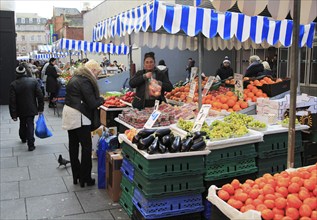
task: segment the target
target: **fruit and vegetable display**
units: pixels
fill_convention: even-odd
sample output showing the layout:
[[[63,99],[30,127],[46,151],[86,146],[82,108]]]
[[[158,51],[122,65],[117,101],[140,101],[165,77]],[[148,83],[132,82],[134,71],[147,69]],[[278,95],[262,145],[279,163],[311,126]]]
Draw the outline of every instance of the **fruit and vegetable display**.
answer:
[[[206,149],[206,144],[203,136],[206,133],[200,132],[196,132],[187,136],[183,139],[179,136],[174,136],[170,129],[166,128],[167,129],[143,129],[138,132],[132,139],[132,143],[137,145],[138,150],[145,150],[149,154],[161,153],[162,154],[167,152],[174,153],[179,152],[198,151]]]
[[[65,84],[69,83],[68,82],[72,77],[71,73],[68,69],[68,71],[64,71],[61,73],[59,78],[63,79]]]
[[[105,101],[103,105],[106,107],[111,108],[122,108],[127,106],[126,104],[122,103],[118,97],[112,96],[113,97],[108,97]]]
[[[123,94],[120,92],[115,91],[112,91],[108,92],[104,93],[106,94],[101,94],[101,96],[105,99],[109,98],[110,97],[121,97]]]
[[[280,124],[284,127],[288,127],[289,125],[289,117],[286,117],[281,121],[278,123]],[[300,124],[297,118],[295,118],[295,125],[300,125]]]
[[[251,84],[249,84],[246,89],[244,89],[243,93],[244,91],[243,97],[245,101],[249,101],[256,102],[257,100],[257,98],[264,98],[268,97],[267,94],[262,91],[262,90]]]
[[[284,171],[273,175],[267,173],[255,180],[248,179],[244,183],[240,183],[239,180],[235,179],[230,183],[223,185],[217,193],[218,197],[234,208],[235,208],[242,212],[245,212],[249,210],[256,210],[261,212],[262,219],[266,220],[275,219],[282,219],[286,220],[299,219],[317,219],[317,164],[310,166],[297,169],[295,171],[289,172]]]
[[[201,131],[205,132],[207,138],[213,140],[218,140],[244,136],[249,133],[248,127],[254,129],[260,128],[262,129],[266,128],[266,124],[257,120],[256,120],[251,116],[234,112],[227,116],[222,119],[222,121],[218,120],[213,121],[209,126],[205,122],[202,127]],[[183,130],[190,132],[194,126],[194,122],[186,120],[178,119],[177,126]]]
[[[183,106],[173,106],[166,103],[160,104],[158,109],[161,113],[159,117],[153,126],[156,127],[167,126],[176,122],[179,118],[183,118],[190,119],[195,117],[198,107],[195,103],[187,104]],[[123,110],[121,114],[118,115],[119,119],[129,124],[135,128],[143,128],[145,124],[155,108],[151,108],[146,108],[141,111],[137,109],[128,108]]]
[[[121,100],[126,101],[124,102],[132,103],[133,100],[135,95],[135,92],[129,91],[128,92],[124,94],[121,98]]]

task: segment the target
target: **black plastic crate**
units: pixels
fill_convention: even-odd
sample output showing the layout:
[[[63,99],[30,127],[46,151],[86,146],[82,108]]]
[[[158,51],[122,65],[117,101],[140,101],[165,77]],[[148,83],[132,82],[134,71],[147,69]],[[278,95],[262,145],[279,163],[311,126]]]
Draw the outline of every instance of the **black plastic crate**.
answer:
[[[175,216],[171,217],[159,218],[161,220],[199,220],[203,219],[202,216],[201,212],[194,212],[196,213],[192,213],[183,215]],[[139,211],[138,209],[134,207],[133,209],[132,218],[134,220],[147,220]]]
[[[304,141],[303,140],[303,145],[304,149],[302,155],[303,162],[303,166],[306,166],[315,164],[317,161],[317,144],[316,142]]]

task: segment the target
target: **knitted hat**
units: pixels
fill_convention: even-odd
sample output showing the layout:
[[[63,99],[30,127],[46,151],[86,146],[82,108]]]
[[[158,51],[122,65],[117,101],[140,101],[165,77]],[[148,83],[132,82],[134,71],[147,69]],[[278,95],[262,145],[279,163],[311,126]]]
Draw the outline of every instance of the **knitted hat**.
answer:
[[[27,72],[26,71],[23,65],[19,65],[16,69],[16,74],[19,75],[23,75]]]
[[[223,61],[223,63],[227,63],[231,64],[230,60],[229,59],[227,55]]]

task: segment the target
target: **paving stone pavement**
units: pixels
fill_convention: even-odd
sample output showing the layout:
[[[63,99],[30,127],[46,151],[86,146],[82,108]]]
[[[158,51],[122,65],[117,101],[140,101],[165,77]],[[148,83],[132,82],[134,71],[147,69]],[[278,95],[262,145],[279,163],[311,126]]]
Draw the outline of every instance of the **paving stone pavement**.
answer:
[[[118,203],[113,203],[107,193],[104,189],[98,189],[97,184],[94,186],[82,188],[78,185],[73,185],[70,166],[58,168],[57,158],[60,153],[64,158],[69,159],[68,150],[68,141],[67,132],[61,129],[61,117],[54,115],[54,111],[48,108],[46,103],[44,113],[47,125],[54,135],[46,139],[40,139],[36,137],[35,143],[36,148],[33,152],[29,152],[26,144],[22,144],[18,135],[19,122],[15,122],[11,119],[7,105],[0,105],[0,195],[0,220],[11,219],[21,220],[46,219],[83,219],[126,220],[130,219]],[[97,160],[93,160],[93,176],[97,181]]]

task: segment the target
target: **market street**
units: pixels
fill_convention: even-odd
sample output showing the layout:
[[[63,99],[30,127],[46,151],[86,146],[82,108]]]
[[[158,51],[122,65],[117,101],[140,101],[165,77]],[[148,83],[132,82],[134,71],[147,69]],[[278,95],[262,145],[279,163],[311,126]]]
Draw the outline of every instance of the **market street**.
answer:
[[[60,153],[64,158],[69,159],[68,148],[68,141],[67,132],[61,129],[61,117],[57,117],[54,113],[53,109],[48,109],[46,102],[44,113],[48,127],[53,133],[52,137],[45,139],[36,138],[35,142],[36,150],[29,152],[26,144],[22,144],[18,136],[19,123],[12,120],[9,114],[9,109],[7,105],[0,105],[0,111],[1,119],[0,123],[1,137],[0,146],[1,176],[0,191],[1,199],[0,219],[40,219],[44,218],[63,219],[103,219],[108,220],[121,219],[130,219],[118,203],[113,203],[104,189],[98,189],[98,183],[94,186],[82,188],[78,185],[73,185],[70,165],[58,167],[57,159]],[[93,160],[93,178],[97,179],[97,160]]]

